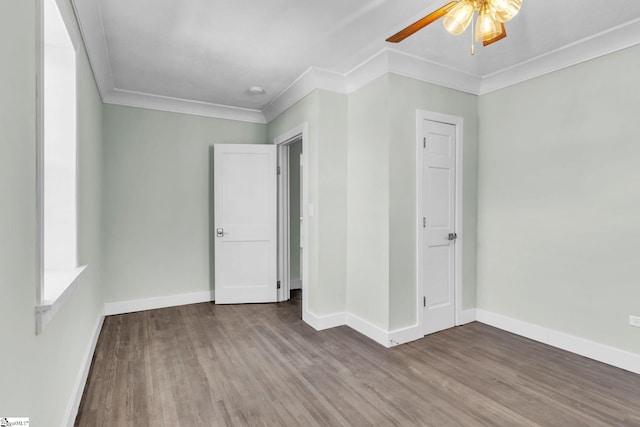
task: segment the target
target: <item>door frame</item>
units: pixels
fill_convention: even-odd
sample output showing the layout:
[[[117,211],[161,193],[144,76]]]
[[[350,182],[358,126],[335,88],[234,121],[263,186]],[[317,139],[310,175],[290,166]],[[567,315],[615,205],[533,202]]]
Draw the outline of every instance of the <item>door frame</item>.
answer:
[[[422,158],[423,154],[423,136],[424,132],[423,125],[424,120],[438,122],[455,126],[456,150],[455,164],[456,168],[455,183],[455,230],[457,237],[455,244],[454,290],[455,326],[463,325],[462,308],[462,270],[464,233],[463,232],[463,144],[464,122],[463,117],[423,110],[417,110],[416,117],[416,184],[417,198],[416,213],[417,275],[416,292],[418,320],[420,331],[420,336],[423,336],[424,324],[424,316],[422,280],[425,274],[421,261],[423,254],[422,210],[423,198],[423,175],[424,171]]]
[[[302,225],[300,231],[300,237],[302,250],[301,269],[303,310],[303,315],[308,309],[309,249],[308,241],[309,231],[308,200],[309,196],[309,176],[308,123],[305,122],[274,138],[274,143],[277,147],[277,157],[279,170],[278,180],[278,278],[281,282],[281,287],[278,291],[278,302],[290,300],[289,259],[290,250],[289,229],[290,222],[289,207],[289,177],[288,146],[301,140],[302,148],[302,180],[301,184],[302,192],[302,219]]]

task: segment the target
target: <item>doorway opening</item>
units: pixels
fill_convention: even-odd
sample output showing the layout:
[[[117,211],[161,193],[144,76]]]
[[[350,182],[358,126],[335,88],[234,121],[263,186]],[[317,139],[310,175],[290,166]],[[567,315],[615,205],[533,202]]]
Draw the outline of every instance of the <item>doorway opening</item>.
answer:
[[[306,312],[308,297],[306,290],[308,282],[308,252],[306,243],[308,234],[308,222],[306,209],[308,192],[307,131],[307,125],[303,124],[276,138],[274,143],[277,147],[278,171],[278,301],[299,300],[301,292],[302,312]]]

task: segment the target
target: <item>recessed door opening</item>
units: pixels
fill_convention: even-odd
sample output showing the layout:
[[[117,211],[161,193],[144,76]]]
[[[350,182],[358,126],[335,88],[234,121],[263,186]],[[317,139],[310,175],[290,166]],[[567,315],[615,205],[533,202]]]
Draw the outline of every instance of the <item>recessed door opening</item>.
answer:
[[[300,140],[288,145],[289,183],[288,187],[289,195],[289,263],[290,290],[302,290],[302,285],[301,264],[302,256],[301,233],[300,235],[302,217],[301,188],[301,176],[302,142]]]
[[[307,174],[305,163],[305,126],[301,126],[280,137],[275,140],[278,150],[278,281],[279,285],[278,294],[278,301],[287,301],[291,299],[293,303],[300,302],[302,306],[302,312],[307,307],[306,282],[308,263],[308,257],[305,248],[307,229],[305,209],[306,203]]]
[[[279,301],[285,301],[291,299],[292,291],[295,296],[302,288],[301,261],[302,257],[301,238],[301,176],[302,140],[298,137],[290,142],[278,146],[278,252],[279,256],[278,269],[278,279],[280,292]]]
[[[418,112],[417,134],[418,138],[418,168],[418,285],[419,317],[424,335],[450,328],[460,324],[461,302],[461,274],[462,250],[461,246],[462,226],[462,118],[426,112]]]

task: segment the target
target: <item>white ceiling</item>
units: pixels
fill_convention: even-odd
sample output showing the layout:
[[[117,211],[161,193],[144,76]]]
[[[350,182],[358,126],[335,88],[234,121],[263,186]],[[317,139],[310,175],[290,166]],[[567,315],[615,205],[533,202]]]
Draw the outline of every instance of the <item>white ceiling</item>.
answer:
[[[451,36],[438,21],[397,45],[383,41],[389,36],[447,2],[443,0],[100,0],[73,0],[101,94],[107,102],[181,110],[235,119],[234,112],[253,114],[251,121],[262,121],[260,115],[279,101],[282,105],[288,87],[311,69],[338,78],[346,78],[370,59],[391,47],[395,56],[402,54],[417,67],[440,69],[436,83],[461,88],[454,83],[446,84],[448,74],[476,82],[461,89],[481,94],[481,83],[499,74],[514,82],[578,62],[640,42],[640,0],[524,0],[520,13],[505,26],[509,37],[487,48],[476,43],[476,55],[470,56],[470,28],[461,36]],[[258,85],[267,92],[256,96],[248,93],[248,87]],[[539,71],[521,72],[525,68],[536,70],[536,61],[548,61]],[[424,80],[429,80],[429,72],[418,72]]]

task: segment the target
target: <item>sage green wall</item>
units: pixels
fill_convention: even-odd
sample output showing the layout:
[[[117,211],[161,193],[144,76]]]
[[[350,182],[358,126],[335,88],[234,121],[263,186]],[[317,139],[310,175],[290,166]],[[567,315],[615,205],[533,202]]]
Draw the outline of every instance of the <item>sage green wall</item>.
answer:
[[[290,265],[289,267],[291,280],[301,280],[300,261],[300,223],[299,219],[301,216],[300,193],[300,186],[301,182],[300,175],[300,157],[302,146],[301,142],[292,143],[289,149],[289,196],[290,234]]]
[[[309,132],[308,148],[309,170],[309,190],[308,199],[314,208],[314,215],[309,218],[309,234],[307,244],[309,255],[309,283],[304,285],[308,293],[309,309],[313,314],[319,316],[344,312],[346,302],[346,216],[347,196],[346,189],[347,159],[347,96],[316,89],[268,124],[268,136],[269,142],[306,121]]]
[[[213,225],[212,152],[214,143],[248,143],[261,144],[267,142],[265,125],[145,109],[112,105],[104,105],[104,167],[105,171],[104,224],[104,291],[106,303],[183,294],[212,290],[214,285],[213,257]]]
[[[348,104],[348,175],[347,186],[348,190],[347,271],[347,312],[387,331],[389,324],[389,204],[390,200],[389,187],[389,157],[390,153],[389,106],[389,75],[384,75],[349,95]]]
[[[480,98],[480,124],[478,275],[478,307],[507,316],[640,354],[640,329],[628,326],[628,314],[640,315],[640,270],[638,244],[640,240],[640,145],[637,140],[640,133],[640,86],[637,75],[640,64],[640,47],[634,47],[485,95]]]
[[[476,300],[477,171],[478,153],[478,121],[477,96],[389,73],[389,116],[390,128],[389,173],[389,278],[390,286],[389,293],[390,331],[417,323],[416,279],[417,266],[416,239],[417,180],[416,169],[416,110],[423,110],[462,117],[464,121],[463,138],[463,182],[462,281],[462,310],[475,308]]]
[[[3,303],[0,312],[0,335],[3,345],[0,355],[0,415],[29,417],[32,425],[62,426],[68,408],[74,397],[74,386],[83,365],[83,358],[92,340],[94,329],[102,313],[101,276],[101,110],[102,106],[84,50],[78,55],[78,135],[79,191],[78,195],[79,261],[88,266],[80,277],[76,288],[42,333],[35,336],[36,270],[36,143],[35,46],[36,14],[34,1],[6,0],[0,2],[0,48],[4,59],[0,68],[0,263],[0,293]]]
[[[463,228],[462,303],[463,309],[475,308],[477,172],[477,147],[478,117],[476,96],[394,74],[387,74],[349,95],[349,151],[348,186],[349,190],[348,231],[348,311],[388,331],[416,325],[417,319],[416,210],[417,206],[416,129],[416,110],[424,110],[464,117],[463,180]]]

